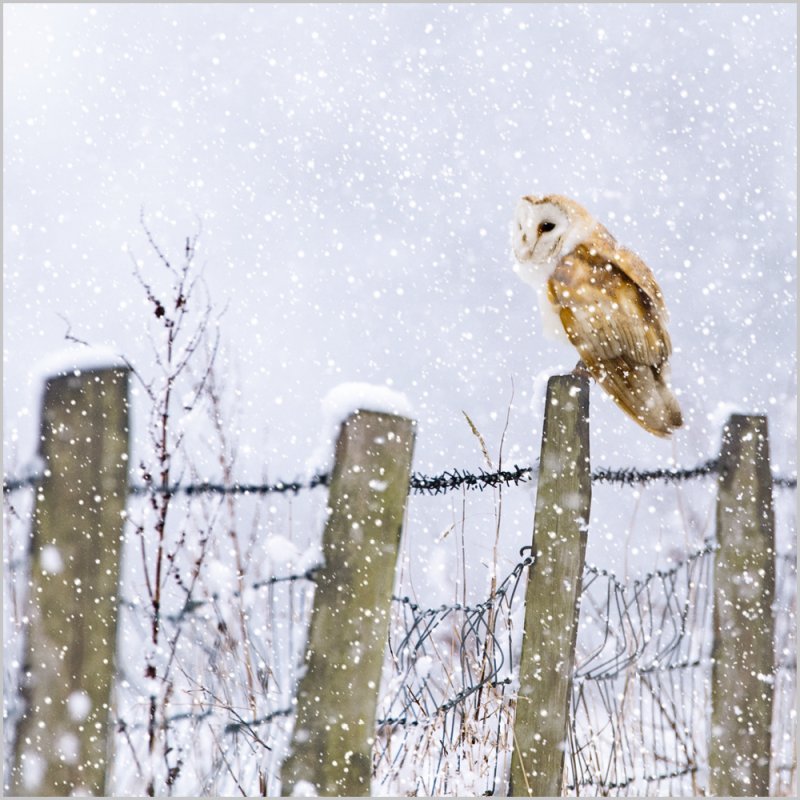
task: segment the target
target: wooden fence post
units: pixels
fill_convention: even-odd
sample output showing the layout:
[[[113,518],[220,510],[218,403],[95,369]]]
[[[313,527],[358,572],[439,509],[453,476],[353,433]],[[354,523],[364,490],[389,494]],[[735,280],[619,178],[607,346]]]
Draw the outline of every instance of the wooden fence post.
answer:
[[[719,548],[716,555],[714,585],[714,633],[712,679],[712,720],[710,754],[710,793],[715,796],[768,796],[770,787],[770,764],[774,666],[774,620],[771,609],[775,585],[774,515],[772,497],[772,479],[769,457],[767,417],[732,415],[724,429],[720,464],[716,532]]]
[[[328,517],[323,540],[325,566],[318,574],[306,659],[307,668],[298,688],[296,721],[290,753],[282,769],[283,794],[290,795],[298,782],[308,782],[320,796],[369,796],[372,767],[371,754],[382,665],[387,639],[398,549],[409,486],[415,423],[404,417],[362,410],[354,413],[343,424],[336,447],[336,460],[330,484]]]
[[[571,695],[575,647],[591,497],[591,481],[589,451],[589,387],[587,378],[572,375],[552,376],[548,382],[533,534],[533,551],[536,557],[527,582],[524,627],[511,773],[510,796],[557,796],[561,794]]]
[[[40,452],[45,464],[44,478],[38,488],[33,523],[29,613],[28,663],[24,666],[23,689],[27,705],[16,734],[12,793],[62,796],[77,792],[104,794],[108,747],[107,731],[114,664],[120,544],[127,491],[129,434],[128,429],[128,370],[121,368],[104,368],[52,377],[45,384],[41,419]]]

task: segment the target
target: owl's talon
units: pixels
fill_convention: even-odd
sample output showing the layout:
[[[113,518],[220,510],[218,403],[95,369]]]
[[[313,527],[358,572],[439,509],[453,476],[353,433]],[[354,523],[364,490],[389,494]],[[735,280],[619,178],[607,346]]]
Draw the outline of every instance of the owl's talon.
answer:
[[[580,377],[591,378],[591,374],[586,366],[582,360],[579,360],[574,368],[570,374]]]

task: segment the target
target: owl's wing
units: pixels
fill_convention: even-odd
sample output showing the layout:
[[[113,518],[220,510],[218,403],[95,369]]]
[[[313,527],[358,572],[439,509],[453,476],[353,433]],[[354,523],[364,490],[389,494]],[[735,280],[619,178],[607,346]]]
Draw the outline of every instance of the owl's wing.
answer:
[[[584,257],[593,267],[600,268],[610,264],[629,278],[651,301],[656,312],[661,318],[664,325],[668,320],[668,314],[664,301],[662,292],[651,270],[641,258],[633,252],[616,244],[614,237],[601,225],[597,225],[597,234],[592,239],[590,248],[584,247]]]
[[[666,311],[660,291],[651,272],[634,254],[624,251],[607,252],[594,247],[580,246],[560,261],[549,280],[548,291],[551,300],[558,309],[567,334],[580,353],[585,363],[608,360],[623,357],[630,363],[659,368],[668,358],[673,348],[666,327]],[[644,287],[628,273],[639,274],[646,282]],[[623,252],[629,254],[622,258],[618,256]]]
[[[658,436],[668,436],[683,424],[680,407],[668,384],[668,360],[672,344],[666,329],[666,312],[661,294],[650,271],[636,258],[651,282],[644,287],[630,276],[637,271],[630,257],[612,259],[609,253],[602,253],[593,246],[582,245],[561,260],[548,281],[548,295],[558,312],[567,335],[591,374],[623,410],[645,429]],[[625,270],[619,262],[625,260]]]

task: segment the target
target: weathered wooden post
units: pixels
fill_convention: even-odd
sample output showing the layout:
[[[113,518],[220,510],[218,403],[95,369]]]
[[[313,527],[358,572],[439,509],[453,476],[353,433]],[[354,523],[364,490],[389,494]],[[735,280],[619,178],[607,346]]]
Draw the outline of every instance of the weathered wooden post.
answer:
[[[107,731],[116,639],[116,618],[120,545],[127,490],[129,433],[128,428],[128,371],[122,367],[69,372],[46,380],[41,419],[40,452],[46,469],[37,493],[33,525],[29,613],[29,660],[24,669],[25,713],[16,734],[12,793],[62,796],[80,792],[104,795],[108,748]]]
[[[371,754],[381,672],[389,625],[390,609],[401,530],[409,486],[415,423],[404,417],[362,410],[351,415],[342,426],[336,448],[336,459],[330,485],[328,517],[323,540],[325,566],[318,574],[306,659],[307,669],[298,688],[296,721],[290,753],[282,769],[283,794],[290,795],[300,781],[309,784],[321,796],[370,796]]]
[[[589,450],[589,385],[585,376],[552,376],[548,381],[534,523],[533,548],[536,560],[531,569],[527,585],[524,627],[511,773],[510,796],[557,796],[561,793],[572,686],[575,647],[591,497],[591,480]]]
[[[716,532],[719,548],[716,555],[714,582],[714,633],[712,679],[712,721],[710,749],[710,793],[715,796],[769,796],[774,663],[774,621],[771,609],[775,586],[774,514],[766,416],[732,415],[724,429],[720,462]]]

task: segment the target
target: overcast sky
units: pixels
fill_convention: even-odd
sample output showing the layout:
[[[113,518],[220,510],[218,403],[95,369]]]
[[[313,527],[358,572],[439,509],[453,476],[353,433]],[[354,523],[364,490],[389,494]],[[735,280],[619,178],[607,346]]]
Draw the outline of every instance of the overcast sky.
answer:
[[[38,411],[32,365],[64,345],[65,316],[79,338],[123,352],[147,373],[146,308],[131,272],[130,251],[156,272],[138,222],[142,207],[159,244],[175,256],[202,219],[199,256],[223,324],[223,371],[242,389],[239,430],[254,450],[241,461],[241,478],[294,477],[318,443],[322,395],[343,380],[387,384],[407,394],[420,420],[416,469],[481,466],[481,455],[460,411],[468,412],[496,454],[514,380],[515,394],[506,458],[528,464],[537,454],[542,408],[530,408],[535,375],[574,366],[574,352],[543,338],[534,296],[511,271],[509,222],[520,194],[563,193],[574,197],[647,261],[662,286],[672,318],[673,376],[688,423],[672,443],[658,441],[635,426],[593,388],[592,447],[596,465],[694,464],[718,450],[720,425],[729,408],[770,413],[776,459],[784,472],[794,468],[796,380],[796,10],[794,5],[248,5],[4,5],[4,443],[23,463],[33,450]]]

